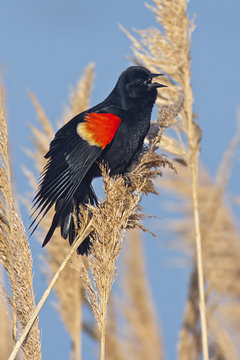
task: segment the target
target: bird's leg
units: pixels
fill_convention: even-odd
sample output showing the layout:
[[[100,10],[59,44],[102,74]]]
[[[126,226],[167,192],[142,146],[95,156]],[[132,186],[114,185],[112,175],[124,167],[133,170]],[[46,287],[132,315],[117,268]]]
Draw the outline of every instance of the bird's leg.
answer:
[[[91,197],[93,201],[93,203],[90,204],[94,205],[94,202],[96,206],[98,206],[98,200],[95,192],[92,186],[92,183],[90,186],[91,193]]]

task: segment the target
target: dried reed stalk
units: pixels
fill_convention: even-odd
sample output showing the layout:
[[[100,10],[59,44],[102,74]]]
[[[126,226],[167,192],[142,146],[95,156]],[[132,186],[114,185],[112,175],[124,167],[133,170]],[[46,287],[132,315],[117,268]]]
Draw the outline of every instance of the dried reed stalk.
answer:
[[[205,283],[204,279],[203,258],[202,241],[200,225],[199,205],[198,194],[198,163],[199,147],[197,151],[192,148],[190,157],[191,163],[192,185],[192,195],[194,211],[195,231],[196,248],[197,260],[198,284],[199,292],[199,307],[201,323],[201,335],[202,343],[203,359],[208,360],[209,358],[208,340],[207,325],[206,313],[205,296]],[[189,139],[191,141],[191,134]],[[189,147],[191,148],[192,143]]]
[[[81,338],[82,316],[82,306],[84,299],[83,293],[84,291],[82,281],[79,276],[82,266],[82,262],[81,258],[74,254],[70,263],[67,264],[65,269],[55,286],[55,290],[59,301],[57,308],[66,327],[71,337],[72,345],[72,359],[81,360]],[[42,130],[40,130],[32,125],[31,128],[33,135],[32,141],[35,146],[34,152],[27,152],[30,157],[34,159],[34,164],[39,172],[43,169],[44,163],[44,155],[48,150],[49,144],[54,136],[54,131],[51,124],[44,111],[33,94],[29,94],[36,109],[38,117]],[[94,65],[90,64],[85,70],[83,75],[78,83],[75,91],[71,88],[70,101],[71,105],[64,110],[64,114],[61,123],[65,123],[78,113],[89,107],[92,84],[94,76]],[[57,230],[53,236],[51,241],[46,248],[46,256],[44,260],[45,264],[44,269],[47,269],[45,273],[48,279],[56,272],[69,251],[69,244],[61,238]],[[42,232],[46,233],[50,226],[54,211],[52,208],[42,221],[39,227]],[[29,181],[31,188],[35,191],[37,187],[37,182],[32,172],[25,168],[23,169]],[[37,234],[39,241],[42,241],[41,231]],[[69,279],[71,279],[71,287],[69,284]],[[28,208],[30,208],[28,200]]]
[[[195,231],[195,237],[198,275],[199,297],[199,305],[201,320],[202,348],[204,360],[208,360],[208,341],[206,317],[204,287],[202,244],[200,228],[198,192],[198,166],[199,144],[201,137],[201,132],[194,119],[192,111],[193,96],[190,82],[191,78],[191,72],[190,67],[191,63],[190,56],[190,52],[191,34],[193,30],[193,24],[188,18],[186,11],[187,4],[186,0],[174,0],[170,2],[166,0],[154,0],[155,6],[148,6],[154,13],[156,19],[164,29],[164,33],[155,27],[148,30],[136,31],[140,38],[139,40],[125,31],[131,40],[133,45],[133,51],[137,61],[142,63],[147,67],[157,72],[166,72],[169,76],[169,88],[161,92],[161,97],[158,102],[160,104],[165,104],[171,99],[176,100],[179,95],[179,92],[183,94],[185,100],[183,109],[178,117],[179,121],[175,128],[176,130],[177,140],[169,137],[165,138],[165,143],[168,150],[175,145],[182,158],[188,165],[191,175],[192,200],[193,204]]]
[[[4,267],[7,273],[11,287],[12,293],[12,298],[8,294],[13,311],[13,336],[15,341],[17,337],[17,320],[22,331],[24,329],[35,309],[34,293],[33,288],[32,261],[30,249],[21,219],[17,212],[11,185],[11,181],[10,168],[8,154],[8,141],[7,128],[3,110],[2,99],[2,89],[0,95],[0,156],[1,160],[0,175],[0,240],[0,260]],[[38,323],[36,322],[22,346],[24,359],[41,359],[41,349],[39,336]]]

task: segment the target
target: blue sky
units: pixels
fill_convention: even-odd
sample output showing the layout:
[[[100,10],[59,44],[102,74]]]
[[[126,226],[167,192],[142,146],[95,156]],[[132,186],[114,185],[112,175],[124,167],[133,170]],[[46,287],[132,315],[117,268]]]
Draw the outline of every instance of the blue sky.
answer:
[[[99,102],[107,95],[114,85],[119,75],[130,63],[127,56],[131,54],[129,41],[119,28],[119,23],[129,30],[147,28],[156,24],[152,13],[146,9],[142,0],[123,0],[119,2],[107,0],[97,1],[70,0],[56,1],[13,0],[1,2],[0,21],[0,73],[6,92],[6,107],[14,172],[18,194],[26,193],[26,182],[21,170],[21,163],[33,168],[30,160],[24,155],[23,148],[30,147],[30,131],[27,126],[28,122],[37,124],[36,115],[27,92],[30,90],[35,93],[53,123],[60,118],[69,95],[69,87],[75,85],[85,66],[90,62],[96,63],[96,76],[92,99],[92,104]],[[195,1],[189,3],[189,14],[196,14],[196,29],[193,35],[192,52],[192,82],[195,99],[194,108],[203,132],[201,159],[210,172],[214,176],[222,156],[236,130],[236,112],[240,102],[240,74],[239,70],[240,48],[239,43],[240,25],[239,21],[240,5],[239,0],[221,1]],[[177,335],[182,319],[184,299],[186,295],[188,269],[174,267],[172,261],[176,254],[166,249],[160,241],[146,237],[148,269],[155,303],[162,323],[167,359],[175,359],[176,353]],[[55,298],[51,296],[40,315],[40,323],[42,340],[43,358],[47,360],[52,358],[67,359],[70,345],[68,337],[51,303]],[[40,271],[39,256],[43,253],[38,243],[32,237],[30,241],[33,254],[35,278],[35,292],[38,301],[46,285],[45,280]],[[152,197],[144,203],[148,212],[155,211],[159,216],[164,212],[157,198]],[[229,185],[229,191],[235,194],[238,190],[239,178],[239,159],[233,171],[234,176]],[[84,359],[92,359],[94,352],[91,343],[84,336]],[[22,217],[27,228],[29,222],[27,212],[22,207]]]

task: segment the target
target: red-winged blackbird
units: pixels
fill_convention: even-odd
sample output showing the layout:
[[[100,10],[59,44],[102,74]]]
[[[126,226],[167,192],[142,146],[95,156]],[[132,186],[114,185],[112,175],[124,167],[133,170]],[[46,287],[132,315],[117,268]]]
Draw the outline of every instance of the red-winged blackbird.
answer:
[[[131,66],[121,74],[114,89],[104,101],[93,107],[77,115],[62,127],[56,134],[45,157],[48,161],[40,177],[39,187],[35,197],[33,206],[38,213],[31,226],[37,221],[34,230],[47,212],[55,203],[55,214],[50,228],[42,245],[45,246],[51,238],[56,228],[61,225],[61,235],[65,240],[69,235],[69,241],[71,245],[76,233],[74,221],[72,214],[79,209],[79,204],[90,203],[97,206],[97,198],[92,187],[92,179],[101,175],[98,165],[103,159],[110,169],[110,175],[125,174],[141,149],[146,135],[149,129],[151,114],[157,95],[157,88],[166,86],[152,81],[153,78],[163,74],[153,74],[144,67],[136,66]],[[90,247],[90,240],[88,236],[77,249],[79,254],[87,254]]]

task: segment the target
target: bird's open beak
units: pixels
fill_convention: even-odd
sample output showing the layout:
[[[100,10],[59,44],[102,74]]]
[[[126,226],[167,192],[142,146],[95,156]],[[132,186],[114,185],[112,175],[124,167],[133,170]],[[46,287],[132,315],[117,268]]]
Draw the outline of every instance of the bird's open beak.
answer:
[[[167,85],[164,85],[156,82],[149,82],[148,85],[149,90],[153,88],[167,87]],[[153,73],[149,75],[149,77],[150,81],[155,77],[162,76],[166,74],[161,74]]]

